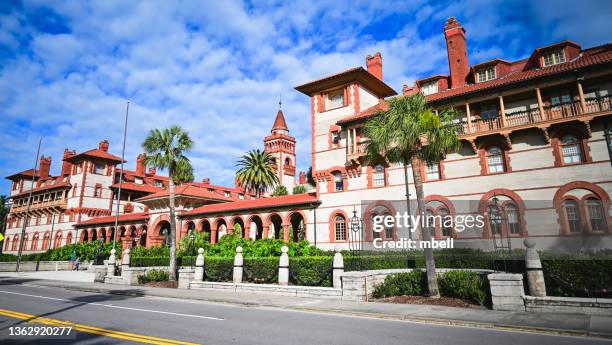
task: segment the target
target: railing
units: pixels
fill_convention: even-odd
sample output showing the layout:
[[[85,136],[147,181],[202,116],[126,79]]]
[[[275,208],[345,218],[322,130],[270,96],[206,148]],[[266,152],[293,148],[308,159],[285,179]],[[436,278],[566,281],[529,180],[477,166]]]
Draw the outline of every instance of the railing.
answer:
[[[530,110],[514,112],[512,113],[506,114],[506,127],[511,127],[523,125],[536,123],[542,121],[542,118],[539,109],[530,109]]]
[[[610,96],[605,96],[603,97],[593,98],[585,100],[586,108],[588,113],[592,113],[612,110],[612,97]]]
[[[547,115],[547,119],[558,119],[572,117],[579,115],[582,113],[581,105],[579,101],[571,101],[573,102],[568,102],[555,105],[546,106],[544,107],[546,115]]]
[[[367,142],[362,142],[355,145],[350,145],[348,149],[348,154],[351,155],[358,155],[356,156],[364,155],[366,151],[366,148]]]
[[[35,203],[31,203],[30,210],[34,210],[51,207],[55,207],[66,208],[68,202],[64,199],[60,199],[58,200],[54,200]],[[23,204],[25,205],[15,206],[11,206],[10,212],[12,213],[25,212],[27,208],[27,204]]]

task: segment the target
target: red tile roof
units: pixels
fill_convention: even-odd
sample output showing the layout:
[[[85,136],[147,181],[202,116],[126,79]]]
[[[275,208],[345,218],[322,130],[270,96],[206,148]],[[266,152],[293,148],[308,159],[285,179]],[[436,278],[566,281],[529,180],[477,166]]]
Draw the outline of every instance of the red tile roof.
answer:
[[[182,213],[181,216],[197,215],[204,214],[244,210],[278,207],[296,205],[301,205],[311,203],[318,203],[319,201],[315,195],[309,194],[297,194],[292,195],[246,200],[234,201],[234,202],[205,205],[194,209],[190,211]]]
[[[309,96],[311,96],[320,91],[334,87],[343,85],[350,82],[358,81],[368,89],[381,97],[386,97],[398,94],[391,88],[391,87],[367,71],[362,67],[356,67],[313,81],[295,87],[295,89]]]
[[[98,224],[113,224],[117,216],[113,215],[111,216],[99,217],[86,220],[80,222],[76,224],[77,227],[82,226]],[[118,219],[118,223],[134,221],[143,220],[148,220],[149,216],[148,212],[142,212],[140,213],[131,213],[127,214],[119,215]]]
[[[273,130],[278,129],[283,130],[287,130],[288,132],[288,129],[282,110],[279,109],[274,124],[272,128]]]
[[[29,169],[21,172],[16,173],[6,177],[6,179],[14,180],[15,178],[20,177],[34,177],[34,176],[38,177],[38,170],[35,171],[34,169]]]
[[[176,187],[175,191],[175,195],[178,196],[191,197],[201,199],[208,199],[222,201],[231,201],[236,200],[230,196],[231,197],[226,197],[221,193],[217,191],[210,191],[209,188],[214,188],[213,186],[207,185],[201,185],[193,183],[187,183]],[[169,190],[163,190],[153,194],[145,196],[136,200],[137,201],[143,201],[161,198],[169,198]]]
[[[130,182],[123,182],[121,185],[122,190],[128,190],[149,193],[155,193],[164,190],[164,188],[146,184],[138,184]],[[116,183],[112,185],[109,187],[118,189],[119,187],[119,183]]]
[[[121,158],[99,149],[93,149],[75,155],[67,158],[66,157],[65,161],[72,162],[76,162],[85,158],[90,157],[97,158],[113,162],[121,163]]]

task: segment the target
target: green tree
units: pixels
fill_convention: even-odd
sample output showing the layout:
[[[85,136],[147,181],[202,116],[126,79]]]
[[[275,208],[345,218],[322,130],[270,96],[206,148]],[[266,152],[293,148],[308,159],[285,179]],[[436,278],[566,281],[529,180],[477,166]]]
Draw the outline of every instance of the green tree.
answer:
[[[305,186],[303,185],[297,185],[293,188],[292,193],[293,194],[302,194],[307,193],[307,190]]]
[[[380,112],[365,124],[365,134],[369,139],[366,151],[371,162],[382,158],[391,163],[398,163],[403,165],[404,169],[406,190],[408,196],[408,164],[412,169],[418,208],[419,212],[424,216],[424,195],[421,172],[421,164],[438,164],[448,153],[458,149],[460,142],[457,136],[457,128],[452,124],[456,114],[452,108],[443,110],[437,116],[427,105],[426,99],[420,92],[413,95],[398,97],[389,100],[389,110]],[[435,262],[432,249],[427,247],[424,251],[427,273],[428,289],[430,297],[440,297],[435,269]],[[426,242],[431,240],[431,233],[422,227],[422,237]]]
[[[279,185],[277,186],[276,186],[272,195],[275,196],[283,196],[288,195],[288,191],[286,187],[283,185]]]
[[[172,282],[176,280],[176,227],[175,204],[175,186],[193,180],[193,169],[189,160],[185,155],[193,146],[193,142],[188,133],[178,126],[173,126],[162,130],[158,129],[152,130],[143,143],[143,147],[147,152],[146,164],[159,169],[167,169],[169,174],[169,198],[170,220],[170,235],[169,233],[170,245],[169,278]]]
[[[307,177],[307,182],[312,186],[316,186],[316,183],[313,177],[312,172],[312,165],[307,171],[306,175]]]
[[[271,189],[279,183],[279,179],[275,170],[272,156],[266,152],[256,149],[248,152],[239,159],[237,163],[238,170],[236,174],[236,177],[241,185],[248,191],[255,191],[257,198],[261,197],[265,192],[267,190]]]

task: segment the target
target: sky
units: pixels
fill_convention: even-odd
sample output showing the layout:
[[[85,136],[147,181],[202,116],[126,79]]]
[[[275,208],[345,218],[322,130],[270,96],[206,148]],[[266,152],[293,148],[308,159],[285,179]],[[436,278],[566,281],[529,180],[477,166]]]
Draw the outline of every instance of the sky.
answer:
[[[434,74],[448,74],[448,67],[443,29],[446,18],[453,16],[461,21],[467,32],[469,63],[473,64],[497,57],[512,60],[528,57],[535,48],[566,39],[578,42],[584,48],[612,42],[609,26],[612,15],[612,4],[608,1],[517,1],[473,0],[458,2],[414,0],[406,1],[202,1],[0,1],[0,177],[33,167],[38,139],[43,136],[42,154],[53,156],[51,174],[59,173],[64,148],[82,151],[97,147],[100,140],[109,139],[111,153],[120,155],[126,102],[130,102],[125,168],[134,169],[136,156],[143,151],[141,144],[150,130],[178,124],[188,131],[195,144],[189,156],[194,166],[196,181],[209,176],[214,184],[233,185],[236,159],[250,149],[263,148],[263,138],[269,134],[282,96],[282,106],[291,134],[297,138],[298,170],[306,170],[310,165],[310,99],[292,88],[298,85],[352,67],[365,65],[365,55],[381,51],[385,81],[399,93],[403,85]],[[1,178],[0,194],[8,194],[11,181]]]

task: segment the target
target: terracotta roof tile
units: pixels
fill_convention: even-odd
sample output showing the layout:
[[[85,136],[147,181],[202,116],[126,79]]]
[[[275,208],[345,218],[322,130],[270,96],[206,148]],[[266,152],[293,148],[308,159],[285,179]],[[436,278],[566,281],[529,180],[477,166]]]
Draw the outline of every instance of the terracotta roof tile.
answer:
[[[209,188],[215,189],[214,187],[206,185],[202,186],[192,183],[187,183],[176,187],[175,192],[175,196],[184,196],[197,198],[202,199],[209,199],[221,201],[231,201],[236,200],[230,196],[231,197],[226,197],[222,194],[218,192],[214,191],[210,191]],[[150,195],[145,196],[136,200],[137,201],[143,201],[161,198],[168,198],[169,194],[169,190],[164,190],[156,192]]]
[[[318,201],[317,196],[310,194],[296,194],[292,195],[246,200],[234,201],[234,202],[205,205],[194,209],[190,211],[182,213],[181,216],[198,215],[202,214],[215,213],[253,209],[257,209],[274,207],[296,205],[311,203],[317,203]]]
[[[273,130],[277,129],[284,130],[289,130],[286,123],[282,110],[279,109],[274,124],[272,128]]]
[[[121,163],[121,158],[99,149],[93,149],[75,155],[65,159],[65,161],[71,162],[75,162],[80,160],[86,157],[91,157],[98,158],[109,161],[114,162]]]
[[[82,226],[98,224],[114,224],[116,218],[115,214],[111,216],[99,217],[86,220],[80,222],[76,224],[77,227]],[[132,221],[143,220],[148,220],[149,216],[148,212],[142,212],[140,213],[131,213],[127,214],[119,215],[118,220],[119,223]]]
[[[163,188],[151,185],[145,184],[138,184],[130,182],[123,182],[121,185],[122,190],[129,190],[141,192],[151,193],[155,193],[164,190]],[[119,183],[116,183],[110,186],[112,188],[119,188]]]

